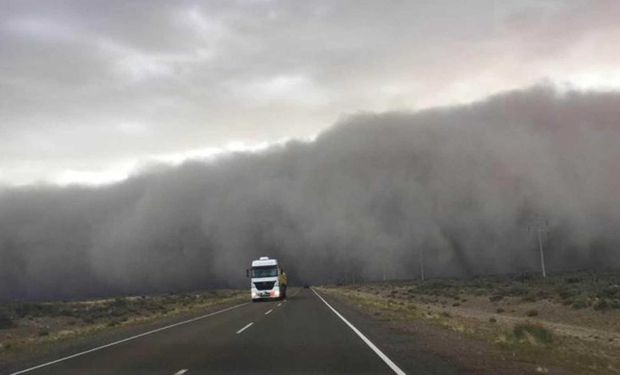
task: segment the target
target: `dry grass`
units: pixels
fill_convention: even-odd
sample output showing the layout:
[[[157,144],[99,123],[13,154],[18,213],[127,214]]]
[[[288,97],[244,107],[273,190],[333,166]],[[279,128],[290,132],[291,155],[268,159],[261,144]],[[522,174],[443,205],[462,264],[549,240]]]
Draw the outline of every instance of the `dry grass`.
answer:
[[[7,359],[42,345],[100,332],[110,328],[148,322],[163,318],[206,308],[218,304],[246,300],[248,291],[226,290],[204,292],[147,296],[126,296],[104,299],[66,302],[13,302],[0,305],[0,359]]]
[[[566,368],[575,373],[620,373],[620,310],[616,306],[616,302],[610,302],[601,309],[601,301],[617,301],[619,273],[611,273],[594,276],[580,273],[554,276],[545,280],[534,278],[480,278],[466,281],[452,280],[436,280],[424,283],[416,282],[374,283],[364,285],[330,286],[321,288],[324,292],[344,298],[354,305],[379,318],[402,323],[420,321],[458,333],[464,337],[491,343],[520,361]],[[585,307],[574,307],[575,295],[586,301]]]

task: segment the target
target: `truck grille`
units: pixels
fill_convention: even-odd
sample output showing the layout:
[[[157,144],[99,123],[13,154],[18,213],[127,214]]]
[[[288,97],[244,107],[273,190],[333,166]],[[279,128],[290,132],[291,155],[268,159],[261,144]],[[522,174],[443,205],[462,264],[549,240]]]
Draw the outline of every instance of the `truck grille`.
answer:
[[[259,290],[271,290],[273,287],[275,283],[275,281],[266,281],[262,282],[254,282],[255,287]]]

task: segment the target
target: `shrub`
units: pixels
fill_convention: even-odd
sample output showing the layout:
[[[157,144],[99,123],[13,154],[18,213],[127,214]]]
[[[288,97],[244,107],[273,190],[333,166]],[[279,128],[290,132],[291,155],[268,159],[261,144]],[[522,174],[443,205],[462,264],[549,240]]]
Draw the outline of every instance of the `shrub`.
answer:
[[[533,292],[529,292],[529,293],[522,297],[522,301],[527,302],[534,302],[538,300],[538,296],[537,294]]]
[[[492,317],[490,319],[489,317],[489,322],[493,323],[497,322],[496,318]]]
[[[513,296],[522,296],[527,294],[529,290],[525,287],[520,285],[514,285],[505,290],[505,291],[508,295]]]
[[[0,329],[6,329],[14,327],[15,325],[10,315],[6,311],[0,310]]]
[[[44,303],[26,302],[21,303],[17,303],[14,307],[15,314],[19,317],[23,317],[30,316],[34,317],[49,316],[57,316],[62,315],[61,311],[62,309],[62,303]]]
[[[112,306],[117,307],[126,307],[128,302],[126,298],[120,297],[116,297],[112,303]]]
[[[612,298],[620,297],[620,287],[618,286],[610,286],[603,288],[598,294],[599,297]]]
[[[494,296],[490,296],[489,299],[492,302],[497,302],[503,299],[504,298],[503,295],[492,295]]]
[[[526,311],[526,315],[529,317],[533,317],[538,315],[538,311],[534,309],[533,309]]]
[[[524,274],[516,275],[514,278],[515,280],[523,282],[524,281],[528,281],[532,279],[532,277],[530,274],[522,273]]]
[[[505,310],[504,309],[500,307],[501,308],[497,308],[496,311],[498,313],[503,313]]]
[[[572,308],[577,309],[582,309],[588,307],[588,303],[587,299],[583,296],[578,296],[573,299],[571,304]]]
[[[560,298],[565,300],[575,296],[576,295],[576,291],[572,289],[562,289],[558,291],[558,296],[559,294]]]
[[[125,315],[129,312],[125,309],[121,308],[115,308],[110,311],[109,315],[113,317],[120,317]]]
[[[594,305],[594,310],[600,311],[604,311],[612,309],[620,309],[620,301],[611,299],[601,298],[601,299],[597,301]]]
[[[552,332],[541,325],[535,324],[525,323],[517,324],[513,329],[513,334],[516,339],[520,341],[527,341],[533,343],[538,343],[548,345],[553,342],[553,336]]]
[[[612,304],[606,299],[603,298],[603,299],[598,300],[593,306],[594,309],[598,311],[604,311],[609,309],[612,308]]]

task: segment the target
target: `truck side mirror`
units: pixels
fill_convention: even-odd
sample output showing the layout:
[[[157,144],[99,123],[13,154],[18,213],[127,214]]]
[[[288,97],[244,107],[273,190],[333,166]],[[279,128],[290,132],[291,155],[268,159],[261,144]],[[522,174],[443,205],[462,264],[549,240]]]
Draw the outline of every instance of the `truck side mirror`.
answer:
[[[246,276],[248,279],[250,275],[249,274],[249,269],[246,269]]]

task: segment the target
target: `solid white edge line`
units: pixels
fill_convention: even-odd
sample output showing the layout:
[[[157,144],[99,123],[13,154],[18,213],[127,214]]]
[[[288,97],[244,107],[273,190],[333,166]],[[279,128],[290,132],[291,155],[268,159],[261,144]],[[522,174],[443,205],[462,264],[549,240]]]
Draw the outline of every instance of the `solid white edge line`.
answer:
[[[397,375],[406,375],[406,373],[401,369],[375,345],[360,331],[352,324],[346,319],[336,310],[321,296],[312,288],[311,289],[320,300],[326,305],[362,339]]]
[[[247,302],[220,310],[183,321],[148,331],[123,339],[80,352],[32,367],[9,374],[10,375],[17,375],[32,371],[40,368],[48,366],[70,359],[122,343],[129,341],[148,335],[189,323],[232,310],[248,304]]]
[[[265,311],[265,315],[271,314],[270,313],[274,310],[272,309],[268,310],[266,313]]]
[[[236,334],[240,334],[241,333],[248,328],[254,324],[254,322],[250,322],[250,323],[246,325],[237,331]]]
[[[185,374],[188,370],[189,369],[182,369],[178,371],[173,375],[181,375]]]

